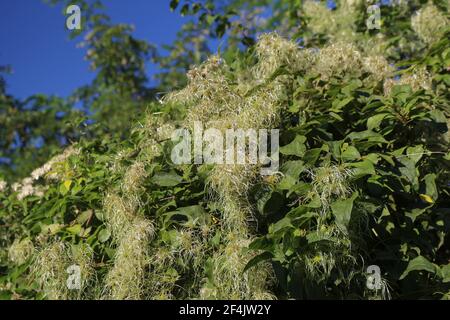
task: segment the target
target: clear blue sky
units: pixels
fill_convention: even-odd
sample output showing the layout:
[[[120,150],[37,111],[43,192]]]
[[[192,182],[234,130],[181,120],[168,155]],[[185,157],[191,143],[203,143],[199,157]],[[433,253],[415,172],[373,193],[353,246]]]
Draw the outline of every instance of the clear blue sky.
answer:
[[[88,64],[84,59],[85,50],[77,47],[77,43],[82,39],[69,40],[69,31],[65,27],[65,19],[62,8],[48,5],[41,0],[0,0],[0,65],[11,65],[15,73],[6,76],[8,92],[19,98],[23,98],[36,93],[53,94],[65,97],[75,89],[90,82],[94,75],[88,68]],[[169,12],[169,0],[103,0],[106,12],[112,19],[112,23],[129,23],[135,26],[134,34],[137,38],[146,40],[158,46],[172,42],[181,26],[189,18],[182,18],[178,12]],[[149,77],[157,71],[155,66],[149,64],[148,69]]]

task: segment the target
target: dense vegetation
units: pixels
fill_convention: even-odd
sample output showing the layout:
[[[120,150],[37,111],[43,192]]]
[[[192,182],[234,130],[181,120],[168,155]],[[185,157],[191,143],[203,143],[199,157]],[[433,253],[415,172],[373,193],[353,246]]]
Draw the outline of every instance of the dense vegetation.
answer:
[[[333,9],[317,1],[230,1],[215,6],[213,1],[171,1],[170,6],[194,18],[183,29],[167,57],[153,51],[149,45],[133,38],[129,26],[112,24],[95,6],[86,6],[88,31],[84,42],[97,75],[92,84],[76,91],[70,99],[36,96],[22,102],[7,94],[4,83],[0,81],[1,156],[11,159],[0,172],[5,181],[0,181],[0,296],[6,299],[385,299],[450,299],[450,174],[449,131],[450,39],[448,1],[397,1],[381,4],[381,29],[367,30],[367,3],[363,1],[339,1]],[[173,164],[171,133],[177,128],[192,128],[195,120],[224,132],[227,128],[280,129],[280,171],[270,176],[259,175],[260,165],[194,164]],[[152,57],[161,65],[160,88],[146,88],[145,61]],[[81,288],[73,291],[67,287],[68,269],[73,264],[81,268]],[[367,285],[367,267],[375,265],[381,270],[381,285],[374,289]],[[207,46],[210,39],[224,37],[225,45],[219,54],[211,55]],[[36,136],[45,139],[45,146],[37,150],[33,143]],[[83,111],[73,111],[75,101],[83,101]],[[172,91],[162,97],[155,94],[161,90]]]

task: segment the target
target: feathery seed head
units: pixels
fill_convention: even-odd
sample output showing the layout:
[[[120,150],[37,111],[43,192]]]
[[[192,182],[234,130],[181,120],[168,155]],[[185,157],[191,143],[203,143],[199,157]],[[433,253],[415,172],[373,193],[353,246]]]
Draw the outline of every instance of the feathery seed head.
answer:
[[[322,79],[327,80],[333,76],[343,76],[349,73],[359,73],[362,67],[362,59],[361,54],[354,45],[349,43],[340,42],[338,43],[334,43],[320,50],[317,63],[312,69],[321,75]]]
[[[10,247],[8,251],[8,259],[16,265],[21,265],[27,261],[34,253],[34,246],[31,240],[27,238],[20,240],[18,239],[14,240],[13,244]]]
[[[427,44],[430,45],[434,43],[439,40],[443,36],[443,32],[445,28],[449,26],[449,21],[444,15],[436,6],[429,2],[428,4],[416,12],[416,13],[411,19],[411,25],[413,29],[417,34],[420,39]]]
[[[331,165],[333,166],[327,165],[328,166],[319,167],[309,171],[310,176],[312,181],[313,193],[319,197],[322,208],[322,213],[325,214],[328,210],[331,203],[334,199],[341,198],[346,198],[351,192],[348,180],[352,175],[352,171],[341,166]]]

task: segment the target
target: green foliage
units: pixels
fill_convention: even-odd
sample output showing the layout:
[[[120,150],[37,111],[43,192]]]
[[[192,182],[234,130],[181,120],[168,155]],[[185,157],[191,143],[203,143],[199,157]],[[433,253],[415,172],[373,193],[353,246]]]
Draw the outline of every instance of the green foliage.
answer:
[[[423,7],[423,1],[411,1],[403,6],[382,9],[384,28],[378,33],[364,30],[365,9],[359,1],[341,1],[335,11],[307,1],[271,1],[272,18],[253,28],[246,22],[232,20],[244,8],[268,8],[269,1],[229,1],[218,7],[212,1],[170,1],[170,8],[200,18],[198,23],[189,23],[173,46],[172,55],[160,61],[168,73],[162,76],[162,88],[186,86],[167,95],[160,103],[150,102],[145,116],[132,123],[129,110],[140,110],[149,96],[142,67],[151,47],[132,38],[128,26],[114,26],[91,10],[86,21],[93,28],[85,40],[91,61],[99,71],[92,85],[74,94],[97,113],[97,125],[76,137],[79,141],[14,185],[0,182],[0,297],[7,299],[266,299],[270,298],[329,299],[449,298],[450,157],[449,150],[449,30],[434,24],[440,38],[424,42],[410,22],[412,12]],[[174,142],[168,139],[173,130],[199,120],[221,122],[221,130],[230,126],[280,129],[280,172],[267,177],[256,176],[258,166],[175,165],[170,156]],[[200,63],[208,53],[206,38],[198,36],[207,29],[208,37],[229,36],[225,52],[191,69],[186,78],[178,76],[192,63]],[[73,264],[81,266],[83,287],[74,293],[65,286],[66,269]],[[381,285],[376,291],[367,286],[367,266],[380,266]],[[304,47],[270,32],[252,40],[257,31],[285,29],[294,40],[302,36]],[[309,5],[328,17],[334,29],[326,30]],[[448,17],[445,5],[436,0],[436,10]],[[2,106],[18,102],[3,93]],[[308,16],[298,24],[298,14]],[[61,128],[55,125],[48,137]],[[193,42],[196,46],[183,52]],[[182,39],[192,35],[189,43]],[[410,41],[406,47],[402,37]]]
[[[421,270],[440,275],[440,267],[448,268],[448,205],[449,201],[448,170],[448,143],[444,137],[448,108],[447,97],[428,91],[421,90],[413,92],[410,86],[395,86],[387,97],[376,84],[366,85],[361,82],[332,81],[325,92],[314,83],[318,78],[300,79],[302,86],[294,91],[292,104],[301,104],[300,108],[286,114],[286,119],[299,119],[298,123],[287,130],[286,137],[295,135],[294,141],[279,149],[289,160],[301,164],[296,171],[290,165],[283,168],[284,178],[273,188],[284,193],[291,208],[284,218],[269,226],[268,234],[254,242],[250,247],[264,251],[264,257],[272,260],[280,269],[282,289],[299,298],[332,296],[346,297],[355,296],[364,297],[367,293],[361,284],[365,276],[365,266],[373,264],[379,265],[394,297],[431,297],[449,289],[442,276],[414,278],[405,277],[413,270]],[[331,164],[350,169],[351,188],[355,192],[350,196],[342,195],[333,201],[332,192],[327,192],[327,200],[332,202],[325,216],[315,208],[325,206],[318,200],[325,187],[336,190],[340,187],[328,179],[319,190],[311,188],[315,182],[307,168],[328,168]],[[350,273],[346,254],[350,254],[357,260]],[[304,277],[311,277],[317,282],[312,284],[298,277],[298,271]],[[314,157],[306,150],[318,150]],[[437,89],[444,84],[438,80],[435,84]],[[325,278],[320,277],[324,273],[331,273]],[[332,175],[333,171],[327,170],[327,176]],[[424,256],[437,264],[429,263]]]
[[[53,154],[59,151],[64,144],[70,143],[78,138],[83,131],[83,126],[79,125],[84,121],[83,114],[73,109],[71,104],[58,97],[49,97],[42,95],[35,95],[28,98],[24,101],[19,101],[7,93],[3,79],[0,75],[0,150],[0,158],[4,159],[0,164],[0,179],[4,180],[13,181],[26,176],[38,165],[42,164]]]

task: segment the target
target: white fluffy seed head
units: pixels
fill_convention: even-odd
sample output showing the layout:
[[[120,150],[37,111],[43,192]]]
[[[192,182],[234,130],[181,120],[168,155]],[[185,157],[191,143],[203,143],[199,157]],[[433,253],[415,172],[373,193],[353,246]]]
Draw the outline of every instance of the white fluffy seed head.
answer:
[[[439,40],[443,36],[443,32],[445,28],[449,26],[449,20],[445,16],[436,6],[431,3],[429,3],[415,13],[417,14],[412,16],[411,21],[411,25],[413,29],[417,34],[420,39],[427,44],[430,45],[434,43]]]
[[[33,256],[35,249],[33,244],[31,240],[27,238],[20,240],[18,239],[14,240],[13,244],[10,247],[8,251],[8,259],[16,265],[21,265],[27,261]]]

